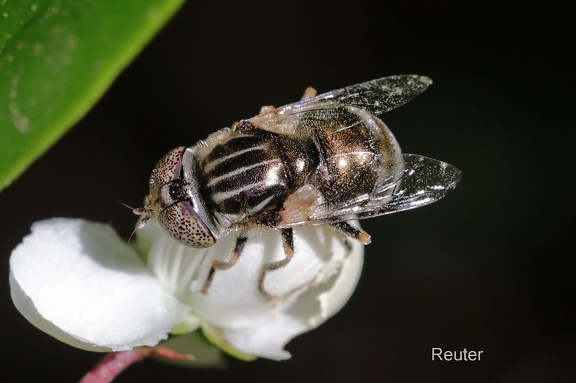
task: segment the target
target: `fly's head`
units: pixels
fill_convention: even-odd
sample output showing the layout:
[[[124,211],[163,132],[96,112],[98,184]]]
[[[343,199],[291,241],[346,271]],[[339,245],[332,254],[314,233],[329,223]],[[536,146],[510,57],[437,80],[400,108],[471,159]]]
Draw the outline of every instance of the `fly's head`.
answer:
[[[151,175],[149,185],[149,193],[144,200],[144,207],[133,210],[141,217],[137,225],[137,229],[144,227],[150,219],[156,219],[165,232],[178,242],[186,246],[201,248],[212,246],[217,240],[219,236],[219,232],[199,190],[198,175],[199,171],[197,161],[192,148],[179,147],[170,151],[158,162]]]

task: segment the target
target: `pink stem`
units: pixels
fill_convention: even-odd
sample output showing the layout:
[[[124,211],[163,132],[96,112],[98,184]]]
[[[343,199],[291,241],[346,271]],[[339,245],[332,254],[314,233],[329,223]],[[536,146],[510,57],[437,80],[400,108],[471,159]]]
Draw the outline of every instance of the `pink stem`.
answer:
[[[194,360],[193,356],[188,354],[181,354],[169,349],[161,347],[155,348],[138,348],[131,350],[106,354],[102,360],[95,365],[82,379],[79,383],[110,383],[122,372],[131,365],[142,360],[151,355],[155,355],[167,359],[183,359]]]

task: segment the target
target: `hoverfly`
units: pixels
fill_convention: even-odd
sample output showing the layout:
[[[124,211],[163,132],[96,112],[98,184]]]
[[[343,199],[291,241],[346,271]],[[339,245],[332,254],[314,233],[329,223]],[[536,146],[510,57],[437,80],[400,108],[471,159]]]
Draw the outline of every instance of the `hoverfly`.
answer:
[[[208,291],[215,271],[229,268],[238,261],[251,230],[257,227],[279,228],[286,258],[265,265],[261,271],[258,286],[264,296],[270,298],[264,286],[266,272],[286,266],[294,255],[293,226],[328,224],[365,244],[370,243],[370,235],[347,222],[415,208],[435,202],[456,186],[462,174],[457,168],[444,162],[413,154],[403,154],[391,131],[377,116],[404,104],[424,91],[433,82],[428,77],[413,75],[399,75],[374,80],[315,96],[315,91],[309,88],[301,101],[277,108],[264,106],[257,116],[234,123],[231,128],[219,130],[194,146],[174,148],[160,160],[152,172],[149,183],[150,193],[145,197],[144,207],[133,210],[142,216],[136,228],[142,227],[153,217],[172,238],[187,246],[203,248],[211,246],[220,238],[233,231],[237,232],[236,242],[227,261],[214,261],[202,289],[203,294]]]

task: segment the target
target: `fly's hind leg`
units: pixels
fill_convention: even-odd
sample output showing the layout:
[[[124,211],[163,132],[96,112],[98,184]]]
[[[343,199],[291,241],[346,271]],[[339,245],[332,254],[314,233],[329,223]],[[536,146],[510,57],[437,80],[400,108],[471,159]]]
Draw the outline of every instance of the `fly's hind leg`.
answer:
[[[213,277],[216,270],[224,270],[229,268],[235,265],[238,261],[242,252],[247,241],[248,237],[244,235],[239,235],[236,240],[236,242],[233,250],[229,257],[228,261],[223,261],[217,260],[213,261],[212,265],[205,282],[201,290],[201,294],[207,294],[209,288],[212,282]]]
[[[283,247],[285,258],[271,263],[265,264],[262,269],[260,275],[258,283],[258,287],[261,294],[268,300],[272,299],[274,296],[267,292],[264,286],[264,283],[267,272],[275,270],[285,266],[292,260],[294,253],[293,231],[292,228],[282,228],[281,231],[281,235]]]
[[[348,236],[356,239],[362,243],[362,244],[367,245],[371,243],[371,237],[368,233],[349,224],[348,222],[343,221],[341,222],[333,222],[329,224],[338,230]],[[350,246],[348,243],[347,245],[349,248]]]

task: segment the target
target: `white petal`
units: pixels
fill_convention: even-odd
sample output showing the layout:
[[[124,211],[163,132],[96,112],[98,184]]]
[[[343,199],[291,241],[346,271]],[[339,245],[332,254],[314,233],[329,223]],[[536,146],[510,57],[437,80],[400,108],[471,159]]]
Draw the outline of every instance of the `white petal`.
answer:
[[[221,328],[222,336],[231,344],[244,353],[277,360],[290,358],[290,354],[284,350],[285,345],[294,337],[316,327],[340,310],[350,297],[354,290],[361,273],[364,247],[358,241],[349,241],[353,251],[348,251],[334,230],[330,226],[296,229],[301,244],[294,255],[303,258],[309,258],[314,254],[321,262],[319,269],[313,268],[316,275],[308,283],[308,289],[280,304],[268,315],[267,319],[258,325],[241,328]],[[295,262],[269,275],[270,284],[290,278],[299,280],[307,277],[306,266]]]
[[[58,218],[36,223],[32,226],[32,233],[13,251],[10,261],[10,277],[12,298],[19,311],[37,327],[61,340],[74,346],[93,351],[113,350],[120,351],[143,345],[153,346],[166,337],[171,328],[185,317],[190,308],[167,292],[146,269],[136,253],[121,240],[109,226],[80,220]]]
[[[264,288],[275,296],[274,300],[268,302],[258,290],[258,281],[263,265],[284,258],[284,253],[278,231],[250,236],[238,264],[226,270],[217,270],[207,295],[199,294],[214,259],[227,260],[236,240],[233,235],[220,239],[216,245],[208,249],[192,249],[181,246],[164,235],[156,235],[149,254],[148,265],[164,285],[193,307],[194,313],[200,317],[205,328],[246,354],[274,359],[286,359],[290,355],[283,350],[284,345],[295,336],[316,326],[338,311],[350,296],[359,278],[362,263],[363,245],[351,239],[352,251],[348,250],[335,230],[328,226],[295,228],[295,254],[291,262],[280,269],[267,273]]]

